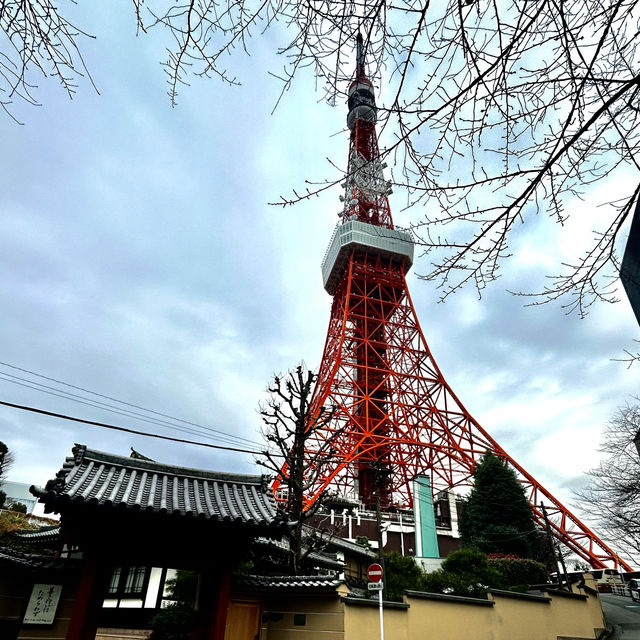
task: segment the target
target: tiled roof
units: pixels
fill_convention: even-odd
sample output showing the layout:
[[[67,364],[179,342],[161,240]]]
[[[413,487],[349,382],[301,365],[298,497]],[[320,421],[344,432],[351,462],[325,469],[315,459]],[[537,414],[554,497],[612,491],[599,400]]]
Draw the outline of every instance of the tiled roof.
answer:
[[[329,538],[329,545],[334,547],[351,553],[369,558],[373,558],[377,557],[377,552],[370,548],[337,536]]]
[[[0,565],[12,565],[27,569],[63,569],[73,564],[79,564],[75,561],[57,557],[25,553],[5,547],[0,547]]]
[[[344,563],[336,559],[335,554],[329,554],[318,551],[312,551],[306,556],[305,561],[310,564],[331,569],[340,570],[344,570]],[[289,542],[285,537],[281,540],[275,540],[268,538],[260,537],[255,540],[255,544],[259,547],[273,549],[284,555],[288,553],[290,548]]]
[[[77,444],[54,479],[49,481],[44,489],[31,486],[31,491],[49,508],[57,511],[63,505],[78,504],[106,505],[131,510],[195,517],[214,521],[280,528],[283,524],[276,513],[276,504],[268,485],[267,476],[230,474],[166,465],[143,459],[118,456],[92,450]]]
[[[245,576],[239,576],[234,579],[235,585],[260,589],[267,589],[292,590],[303,589],[334,590],[344,582],[337,575],[329,576],[269,576],[247,575]]]
[[[33,543],[46,543],[56,541],[60,539],[60,525],[51,525],[53,526],[42,527],[35,530],[27,530],[27,529],[16,531],[14,535],[22,541]]]

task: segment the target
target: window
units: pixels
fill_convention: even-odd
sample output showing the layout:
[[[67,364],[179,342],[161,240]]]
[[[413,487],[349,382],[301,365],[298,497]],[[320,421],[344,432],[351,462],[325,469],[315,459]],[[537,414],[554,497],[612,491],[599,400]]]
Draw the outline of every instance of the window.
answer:
[[[125,595],[133,595],[142,594],[147,573],[146,567],[130,567],[127,573],[123,593]]]
[[[120,580],[121,572],[122,567],[116,567],[113,571],[107,591],[108,594],[111,595],[118,593],[118,589]]]
[[[131,566],[129,567],[115,567],[112,573],[107,590],[107,596],[113,598],[141,598],[144,592],[149,572],[148,568],[143,566]]]

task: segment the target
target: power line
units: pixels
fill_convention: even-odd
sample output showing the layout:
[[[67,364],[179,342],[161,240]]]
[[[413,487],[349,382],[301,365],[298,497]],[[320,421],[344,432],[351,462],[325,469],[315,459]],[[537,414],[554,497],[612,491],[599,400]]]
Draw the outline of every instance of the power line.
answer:
[[[6,373],[1,372],[0,379],[8,382],[54,396],[73,401],[88,406],[96,408],[127,417],[179,431],[196,435],[203,435],[210,439],[230,443],[235,443],[241,440],[232,436],[223,436],[211,435],[202,431],[174,425],[170,423],[145,416],[136,412],[125,411],[104,403],[79,396],[74,399],[65,392],[61,390],[38,383],[13,376],[16,380],[12,380],[5,377]],[[247,441],[252,445],[257,443]],[[17,380],[24,380],[24,382],[18,382]],[[45,389],[53,389],[50,391]]]
[[[192,433],[198,435],[205,435],[208,431],[216,436],[206,436],[218,440],[243,443],[253,446],[261,446],[258,442],[239,436],[233,435],[218,429],[186,420],[113,397],[24,368],[0,360],[0,365],[77,390],[155,415],[198,428],[205,432],[183,428],[158,420],[153,423],[163,425],[187,433]],[[4,375],[44,388],[29,387],[35,390],[83,404],[87,404],[87,401],[104,405],[104,407],[97,406],[97,404],[89,405],[109,411],[149,422],[154,422],[148,417],[135,417],[141,415],[135,412],[124,413],[111,405],[87,398],[45,385],[32,380],[27,380],[3,371]],[[50,389],[59,393],[52,393],[43,389]],[[20,383],[4,378],[7,382]]]
[[[164,435],[145,432],[110,424],[78,418],[69,415],[61,414],[23,405],[15,404],[0,400],[0,405],[21,410],[62,419],[79,423],[91,425],[127,433],[182,443],[229,451],[247,453],[259,456],[266,456],[265,452],[225,446],[202,442],[182,439]]]

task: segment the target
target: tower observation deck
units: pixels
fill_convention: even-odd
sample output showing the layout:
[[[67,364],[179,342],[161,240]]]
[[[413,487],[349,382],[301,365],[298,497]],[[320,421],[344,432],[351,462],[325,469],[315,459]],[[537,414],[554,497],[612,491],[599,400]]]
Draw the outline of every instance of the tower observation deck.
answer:
[[[366,77],[363,44],[359,35],[355,77],[349,88],[347,124],[350,132],[348,164],[342,212],[322,264],[323,285],[333,299],[326,341],[310,406],[310,420],[314,422],[330,408],[331,419],[312,431],[305,445],[310,460],[330,442],[331,452],[320,466],[320,473],[305,499],[309,507],[326,491],[361,502],[369,509],[379,503],[383,509],[413,508],[412,481],[416,476],[427,476],[433,494],[471,484],[476,461],[489,450],[512,466],[524,488],[538,525],[545,526],[544,504],[552,534],[594,568],[631,567],[517,463],[468,412],[443,377],[425,340],[404,278],[413,263],[414,244],[410,233],[394,227],[388,200],[392,185],[385,179],[375,130],[377,111],[372,82]],[[281,482],[281,477],[273,484],[276,490]]]
[[[413,262],[414,244],[410,234],[405,231],[380,227],[354,219],[338,225],[335,230],[328,249],[322,264],[323,283],[326,291],[331,295],[335,295],[338,284],[343,276],[349,262],[349,257],[354,253],[384,256],[391,263],[402,269],[403,275],[407,273]]]

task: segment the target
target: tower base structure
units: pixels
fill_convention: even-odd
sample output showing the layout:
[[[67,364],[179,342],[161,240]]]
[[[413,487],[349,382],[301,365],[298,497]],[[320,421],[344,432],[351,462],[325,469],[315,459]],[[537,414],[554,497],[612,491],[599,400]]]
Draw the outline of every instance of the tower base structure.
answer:
[[[332,439],[332,461],[327,461],[323,475],[308,498],[310,505],[325,492],[351,497],[372,510],[378,501],[383,509],[392,510],[416,507],[412,484],[416,476],[426,476],[434,495],[471,484],[475,464],[488,450],[503,458],[515,471],[526,492],[536,522],[542,528],[547,527],[542,505],[546,508],[549,526],[554,536],[594,568],[619,567],[631,571],[628,564],[513,459],[472,417],[449,386],[434,360],[420,327],[407,287],[405,276],[412,255],[404,238],[399,253],[378,249],[384,234],[374,235],[375,243],[366,244],[361,236],[357,242],[340,244],[340,251],[329,251],[326,257],[334,263],[323,265],[327,290],[333,290],[334,297],[328,333],[311,408],[311,415],[317,415],[322,407],[334,409],[334,419],[327,427],[314,433],[308,444],[310,450],[316,449],[325,438]],[[338,280],[334,273],[339,269],[343,272]]]

